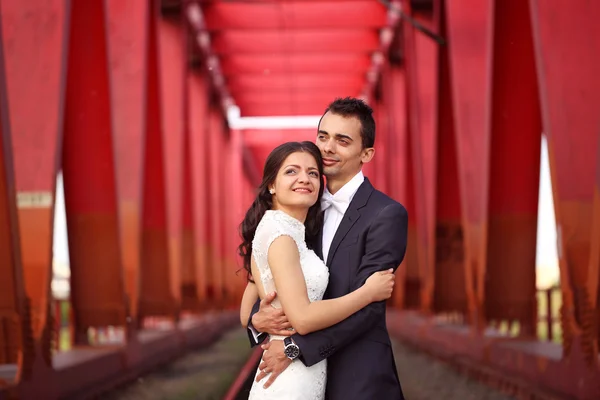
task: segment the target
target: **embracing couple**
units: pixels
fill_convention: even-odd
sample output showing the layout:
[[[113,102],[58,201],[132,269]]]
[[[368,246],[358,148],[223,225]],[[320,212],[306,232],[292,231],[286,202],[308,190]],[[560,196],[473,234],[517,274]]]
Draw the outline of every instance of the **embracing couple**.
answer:
[[[404,399],[385,321],[385,301],[393,294],[394,272],[402,261],[406,250],[408,217],[405,207],[374,188],[362,172],[362,166],[374,157],[375,125],[371,108],[360,99],[344,98],[331,103],[319,122],[316,144],[309,142],[292,142],[281,145],[272,151],[265,163],[263,177],[257,196],[241,224],[242,243],[240,250],[249,279],[241,304],[240,317],[254,347],[268,338],[263,347],[264,351],[250,394],[249,399],[307,400]]]

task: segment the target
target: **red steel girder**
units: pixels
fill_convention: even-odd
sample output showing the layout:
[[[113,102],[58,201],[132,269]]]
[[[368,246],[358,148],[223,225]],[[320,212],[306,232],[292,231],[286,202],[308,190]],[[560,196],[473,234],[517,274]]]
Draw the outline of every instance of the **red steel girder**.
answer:
[[[71,9],[71,18],[68,71],[65,111],[65,126],[63,148],[63,167],[71,272],[71,298],[77,340],[87,341],[87,327],[125,325],[127,316],[122,265],[120,254],[119,227],[112,131],[109,69],[107,42],[107,23],[104,5],[98,2],[86,4],[74,2]]]
[[[488,204],[490,120],[489,114],[491,71],[491,60],[493,16],[493,4],[491,0],[485,0],[474,3],[466,0],[446,1],[446,15],[448,31],[448,42],[454,110],[455,130],[457,142],[458,164],[465,244],[466,286],[471,322],[482,328],[484,323],[482,312],[484,295],[487,231],[487,208]]]
[[[316,140],[317,128],[316,125],[314,129],[285,129],[281,130],[277,129],[245,129],[243,132],[243,145],[252,147],[257,146],[264,146],[272,150],[279,145],[289,141],[309,141],[313,142]]]
[[[224,181],[225,175],[223,169],[226,158],[226,153],[222,145],[224,141],[223,134],[223,126],[224,122],[219,112],[215,107],[211,107],[209,111],[209,126],[208,130],[209,142],[209,158],[210,162],[209,171],[210,180],[209,187],[210,215],[211,219],[210,228],[210,262],[209,267],[212,271],[209,289],[209,299],[213,301],[211,305],[218,307],[222,305],[224,284],[223,278],[224,272],[224,263],[222,258],[223,252],[223,216],[226,210],[223,204],[223,192],[226,186]]]
[[[536,288],[536,247],[541,131],[542,131],[529,8],[527,3],[519,0],[495,1],[492,93],[491,114],[491,145],[490,164],[487,257],[485,292],[485,314],[487,319],[502,320],[519,320],[521,333],[534,335],[536,331],[537,313]]]
[[[189,114],[197,110],[189,110],[187,99],[188,94],[186,94],[185,121],[183,151],[183,176],[182,183],[183,187],[182,204],[181,262],[181,286],[182,306],[182,310],[199,311],[201,304],[197,295],[198,293],[197,268],[195,252],[196,250],[194,208],[193,188],[192,173],[193,169],[192,162],[193,157],[191,144],[192,131],[189,122]]]
[[[144,153],[143,190],[142,246],[140,288],[138,314],[140,321],[147,316],[158,316],[177,317],[179,304],[180,286],[178,281],[173,282],[169,254],[167,224],[167,203],[165,161],[166,153],[163,146],[161,102],[157,29],[157,10],[151,8],[150,13],[147,60],[146,107],[146,125]]]
[[[434,229],[435,225],[436,168],[437,138],[437,110],[438,44],[414,29],[411,24],[404,24],[405,45],[408,80],[409,107],[410,117],[410,129],[415,177],[415,187],[416,211],[419,216],[418,239],[419,260],[422,281],[421,304],[425,310],[430,310],[433,296],[434,281],[435,233]],[[436,17],[432,14],[414,14],[415,18],[423,25],[435,32],[440,28]],[[410,9],[410,2],[404,1],[405,9]]]
[[[230,78],[240,75],[255,74],[270,76],[272,74],[283,74],[288,75],[288,79],[294,80],[298,74],[312,74],[317,76],[323,74],[338,75],[361,75],[363,82],[366,74],[371,65],[371,57],[367,53],[329,54],[303,54],[238,54],[221,57],[220,64],[225,77]]]
[[[394,64],[388,69],[389,80],[386,84],[390,93],[384,93],[385,104],[389,113],[388,124],[389,134],[389,159],[388,168],[391,176],[389,181],[390,185],[389,192],[390,196],[404,205],[409,215],[409,235],[412,235],[408,242],[407,252],[404,261],[396,273],[398,284],[396,288],[392,303],[396,308],[403,308],[408,304],[418,304],[418,291],[412,290],[413,282],[417,282],[418,289],[419,276],[418,263],[415,257],[414,225],[413,218],[414,207],[412,199],[413,195],[412,187],[409,187],[409,172],[409,153],[407,104],[406,91],[406,73],[403,67]]]
[[[165,187],[167,198],[167,222],[168,226],[170,267],[172,291],[179,301],[181,288],[181,281],[182,199],[182,169],[184,125],[184,89],[186,81],[185,73],[187,64],[186,37],[183,21],[178,13],[176,16],[159,17],[157,23],[161,109],[162,117],[163,153],[165,157]]]
[[[209,252],[209,244],[210,236],[209,227],[210,212],[208,194],[210,190],[208,152],[208,106],[209,102],[208,79],[200,70],[193,70],[188,73],[188,110],[189,150],[191,154],[190,164],[191,172],[191,180],[190,184],[192,189],[191,196],[193,200],[192,206],[194,233],[195,272],[196,282],[196,296],[201,305],[205,305],[207,298],[207,274],[210,267]]]
[[[0,327],[0,364],[19,364],[22,369],[21,374],[28,378],[31,366],[31,349],[25,344],[31,339],[31,329],[23,278],[18,229],[15,182],[13,163],[8,104],[7,99],[2,36],[2,21],[0,17]]]
[[[346,92],[336,93],[327,91],[321,92],[312,92],[304,90],[305,91],[290,91],[286,93],[260,92],[249,92],[235,96],[237,105],[242,108],[248,105],[277,104],[308,104],[312,103],[321,106],[322,112],[326,109],[327,105],[337,97],[341,97]]]
[[[148,0],[138,0],[126,2],[119,0],[112,0],[107,3],[108,19],[110,25],[108,42],[111,84],[111,109],[115,155],[115,163],[120,226],[121,254],[124,272],[126,291],[131,315],[137,315],[140,269],[140,244],[142,189],[143,148],[145,132],[146,106],[144,99],[146,89],[149,4]]]
[[[215,2],[202,5],[207,28],[212,31],[231,29],[281,29],[348,28],[354,29],[367,28],[378,28],[384,26],[387,21],[387,11],[384,5],[378,2],[365,0],[361,1],[352,1],[352,6],[343,9],[343,17],[335,18],[340,12],[340,3],[335,1],[318,1],[260,2]]]
[[[363,76],[356,74],[351,75],[329,74],[303,74],[295,74],[244,75],[232,77],[227,80],[228,86],[232,93],[243,93],[249,91],[267,92],[290,90],[298,91],[304,90],[344,92],[360,91],[364,82]]]
[[[574,334],[579,334],[582,327],[583,341],[590,361],[596,363],[596,351],[592,344],[596,340],[594,316],[598,312],[591,309],[592,297],[597,299],[598,293],[590,293],[589,278],[597,276],[598,264],[590,264],[590,253],[598,250],[598,243],[591,243],[594,188],[596,182],[600,117],[597,106],[600,102],[600,81],[596,78],[600,65],[600,27],[597,23],[597,17],[600,13],[600,2],[585,2],[573,8],[571,3],[564,0],[549,4],[535,0],[530,0],[534,42],[544,131],[548,139],[549,158],[558,234],[560,277],[563,296],[563,334],[568,355]]]
[[[242,116],[276,116],[299,115],[322,115],[323,111],[331,100],[325,103],[316,103],[312,102],[308,103],[294,103],[290,104],[274,103],[249,104],[245,105],[240,105],[241,113]],[[346,95],[358,95],[355,93],[349,93]],[[332,95],[332,101],[334,98]]]
[[[289,54],[291,49],[295,53],[304,53],[309,54],[318,53],[322,55],[340,53],[362,53],[367,54],[379,49],[379,36],[376,29],[331,29],[325,30],[311,29],[303,29],[291,31],[271,30],[226,30],[213,32],[211,36],[212,48],[217,55],[243,54],[248,53],[252,54],[256,53],[264,55],[275,53]]]
[[[437,166],[435,225],[435,254],[434,287],[432,303],[432,310],[439,313],[444,312],[452,312],[467,313],[467,303],[465,283],[464,237],[463,232],[456,145],[456,140],[448,48],[445,46],[440,49],[439,86],[437,113],[437,129],[438,141],[436,162]],[[447,31],[446,22],[441,8],[440,32],[445,37]]]
[[[59,159],[58,151],[62,136],[63,122],[63,107],[66,70],[68,19],[69,14],[65,2],[61,0],[24,2],[13,0],[2,2],[1,12],[8,96],[18,205],[20,240],[25,288],[31,302],[33,334],[39,341],[51,328],[49,316],[51,293],[50,287],[52,274],[51,268],[55,185]],[[50,340],[44,340],[42,353],[50,364]]]

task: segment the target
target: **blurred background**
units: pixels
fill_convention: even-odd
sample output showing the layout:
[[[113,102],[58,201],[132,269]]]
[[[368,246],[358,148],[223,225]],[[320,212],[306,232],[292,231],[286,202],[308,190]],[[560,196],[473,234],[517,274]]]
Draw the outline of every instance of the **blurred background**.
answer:
[[[112,398],[245,399],[261,353],[249,347],[245,331],[239,325],[238,308],[246,281],[237,252],[239,223],[254,197],[266,157],[274,147],[289,140],[315,140],[318,122],[329,103],[338,97],[357,96],[372,106],[377,124],[376,158],[363,169],[375,187],[402,203],[409,212],[409,248],[398,270],[395,293],[388,305],[388,321],[400,377],[408,399],[598,399],[600,318],[600,142],[600,82],[594,74],[600,66],[600,3],[576,0],[145,0],[0,0],[0,399]]]

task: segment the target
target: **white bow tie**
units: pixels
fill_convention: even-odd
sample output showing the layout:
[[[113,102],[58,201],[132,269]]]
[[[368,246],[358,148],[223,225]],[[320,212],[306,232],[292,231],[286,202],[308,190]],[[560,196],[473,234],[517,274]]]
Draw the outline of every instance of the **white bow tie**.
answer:
[[[340,214],[344,214],[346,210],[348,205],[348,200],[344,199],[335,198],[333,195],[328,192],[324,192],[321,201],[321,208],[323,212],[332,205]]]

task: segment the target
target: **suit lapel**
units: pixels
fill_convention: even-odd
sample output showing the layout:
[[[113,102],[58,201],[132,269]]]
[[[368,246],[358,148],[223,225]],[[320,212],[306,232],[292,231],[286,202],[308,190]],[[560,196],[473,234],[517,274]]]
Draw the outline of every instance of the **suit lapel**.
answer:
[[[321,224],[321,228],[318,233],[315,245],[315,252],[318,257],[322,259],[323,259],[323,248],[322,243],[323,231],[323,227]]]
[[[327,266],[331,266],[331,262],[339,246],[352,227],[360,217],[360,208],[365,206],[373,190],[373,188],[366,176],[364,181],[359,188],[354,196],[347,209],[333,238],[326,263]],[[322,255],[322,239],[320,242],[321,257]]]

